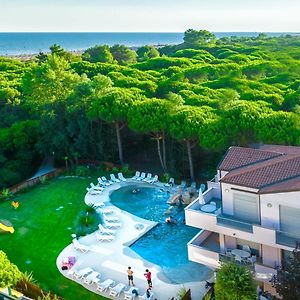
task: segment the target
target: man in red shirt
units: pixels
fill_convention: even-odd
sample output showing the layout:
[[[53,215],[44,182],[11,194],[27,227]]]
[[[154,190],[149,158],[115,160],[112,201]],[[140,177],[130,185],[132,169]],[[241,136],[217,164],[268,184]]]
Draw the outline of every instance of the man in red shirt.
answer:
[[[147,272],[143,275],[146,277],[149,289],[153,288],[152,287],[151,272],[147,269],[144,271]]]

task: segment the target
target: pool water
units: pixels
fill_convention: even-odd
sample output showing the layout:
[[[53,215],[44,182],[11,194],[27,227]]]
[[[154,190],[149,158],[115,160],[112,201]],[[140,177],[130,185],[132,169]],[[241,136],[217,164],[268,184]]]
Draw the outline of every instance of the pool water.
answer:
[[[184,225],[184,208],[174,206],[171,210],[171,215],[177,222],[177,224],[166,224],[165,219],[169,216],[164,213],[171,207],[167,202],[170,196],[168,192],[162,189],[152,186],[146,186],[141,183],[136,185],[129,185],[122,187],[111,194],[111,203],[123,210],[142,218],[153,221],[158,222],[158,224],[130,246],[136,253],[148,261],[160,266],[162,271],[158,276],[165,281],[173,283],[181,283],[208,279],[212,274],[212,270],[203,265],[188,261],[187,248],[187,244],[200,230]],[[133,190],[138,191],[133,194]]]

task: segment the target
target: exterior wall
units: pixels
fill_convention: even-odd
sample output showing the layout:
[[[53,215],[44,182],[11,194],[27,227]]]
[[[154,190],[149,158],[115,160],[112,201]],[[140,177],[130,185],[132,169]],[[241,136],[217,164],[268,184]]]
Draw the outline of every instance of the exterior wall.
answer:
[[[281,265],[281,260],[280,249],[273,247],[262,244],[262,263],[265,265],[273,268],[279,265]]]
[[[229,184],[225,183],[221,183],[222,197],[223,212],[224,214],[233,215],[233,194],[235,193],[246,194],[250,194],[247,192],[257,192],[257,190],[256,189],[243,187]],[[259,196],[252,193],[249,195],[254,196],[256,196],[258,201]],[[239,189],[238,191],[233,189]]]
[[[225,236],[225,245],[226,249],[235,249],[237,247],[236,238],[229,236]]]
[[[221,253],[225,253],[226,248],[225,243],[225,235],[221,234],[219,234],[220,247]]]
[[[227,174],[228,174],[228,171],[219,170],[218,173],[219,179],[223,177]]]
[[[261,210],[261,225],[265,227],[270,228],[277,230],[280,230],[279,206],[282,205],[300,209],[300,191],[293,192],[284,193],[264,194],[260,194]]]
[[[189,260],[209,266],[213,268],[218,268],[219,266],[219,253],[200,246],[203,241],[212,233],[210,232],[205,230],[201,230],[188,244],[188,256]]]

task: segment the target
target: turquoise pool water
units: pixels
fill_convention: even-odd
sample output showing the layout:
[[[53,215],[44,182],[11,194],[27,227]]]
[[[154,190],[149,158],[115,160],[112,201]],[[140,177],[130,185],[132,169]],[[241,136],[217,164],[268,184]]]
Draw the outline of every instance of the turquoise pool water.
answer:
[[[177,224],[166,224],[165,220],[167,216],[165,213],[170,206],[166,203],[170,196],[169,193],[156,187],[136,184],[122,187],[111,194],[111,203],[120,208],[139,217],[153,221],[158,222],[158,225],[149,231],[129,247],[139,255],[150,262],[159,265],[163,271],[158,276],[165,281],[180,284],[186,282],[204,280],[208,278],[212,275],[212,271],[205,266],[188,261],[187,248],[187,242],[200,230],[184,225],[184,207],[173,207],[171,215],[177,220]],[[133,194],[132,190],[139,190]]]

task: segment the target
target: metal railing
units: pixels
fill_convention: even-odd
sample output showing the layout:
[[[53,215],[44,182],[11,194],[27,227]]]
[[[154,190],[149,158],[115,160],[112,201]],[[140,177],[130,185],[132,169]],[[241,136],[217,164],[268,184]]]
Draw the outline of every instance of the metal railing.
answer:
[[[276,243],[282,245],[291,247],[295,248],[298,242],[299,243],[300,241],[300,234],[295,233],[291,233],[282,231],[276,231]]]
[[[217,224],[223,226],[232,228],[248,232],[253,233],[253,224],[249,223],[236,219],[232,216],[223,214],[221,214],[217,216]]]

